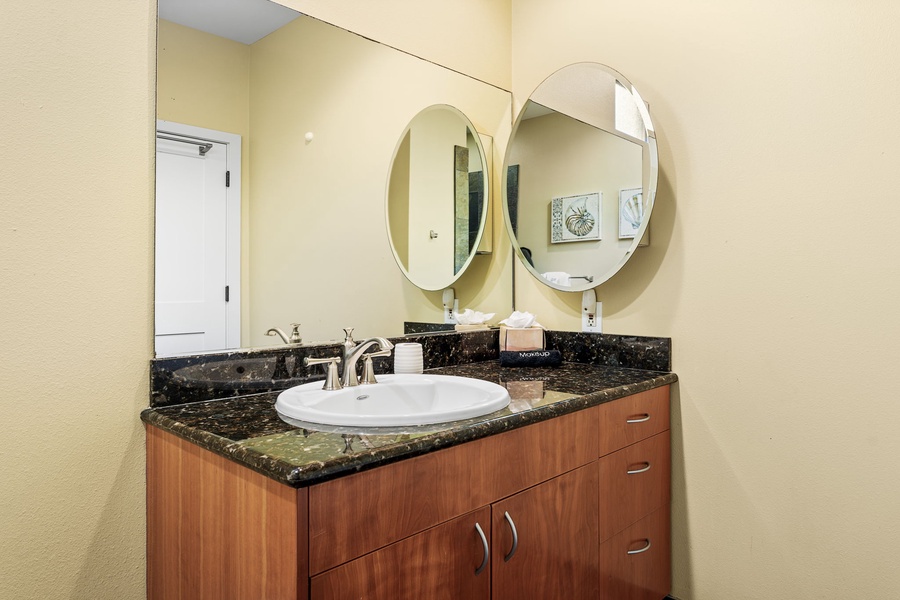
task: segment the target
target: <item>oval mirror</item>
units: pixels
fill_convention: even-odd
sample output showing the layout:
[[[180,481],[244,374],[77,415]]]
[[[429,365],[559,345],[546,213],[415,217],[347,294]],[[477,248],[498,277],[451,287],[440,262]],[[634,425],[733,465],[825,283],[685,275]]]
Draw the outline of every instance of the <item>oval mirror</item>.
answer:
[[[463,273],[475,254],[483,233],[487,215],[487,165],[481,141],[469,119],[460,111],[449,105],[433,105],[418,113],[401,135],[393,156],[386,197],[386,214],[388,235],[397,264],[411,283],[424,290],[434,291],[448,287]]]
[[[580,291],[590,289],[609,279],[625,264],[645,238],[657,188],[658,160],[655,135],[646,105],[629,81],[615,70],[597,63],[577,63],[560,69],[542,82],[528,99],[514,126],[504,165],[504,211],[507,228],[522,264],[541,282],[560,291]]]

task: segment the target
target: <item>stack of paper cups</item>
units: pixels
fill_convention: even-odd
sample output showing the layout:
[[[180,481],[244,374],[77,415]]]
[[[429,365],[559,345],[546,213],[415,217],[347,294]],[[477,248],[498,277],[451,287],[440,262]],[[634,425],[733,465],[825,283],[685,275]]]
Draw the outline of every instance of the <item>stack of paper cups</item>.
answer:
[[[394,374],[421,374],[423,371],[423,352],[421,343],[396,343],[394,349]]]

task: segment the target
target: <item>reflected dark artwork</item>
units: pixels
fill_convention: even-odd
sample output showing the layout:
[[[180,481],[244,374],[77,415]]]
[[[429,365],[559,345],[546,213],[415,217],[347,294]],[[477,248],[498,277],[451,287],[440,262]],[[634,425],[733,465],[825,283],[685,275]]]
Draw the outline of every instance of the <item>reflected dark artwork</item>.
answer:
[[[514,235],[518,234],[517,224],[518,206],[518,193],[519,187],[518,183],[519,171],[519,165],[510,165],[507,169],[507,183],[506,187],[507,197],[507,205],[510,223]]]
[[[469,253],[474,252],[476,242],[480,228],[481,218],[484,202],[484,177],[481,171],[468,173],[469,181]]]

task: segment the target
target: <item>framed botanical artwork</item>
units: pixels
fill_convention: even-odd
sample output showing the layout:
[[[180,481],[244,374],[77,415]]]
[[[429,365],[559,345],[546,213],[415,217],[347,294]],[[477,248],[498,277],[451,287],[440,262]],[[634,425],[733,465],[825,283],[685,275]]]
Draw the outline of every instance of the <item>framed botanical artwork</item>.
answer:
[[[601,216],[600,209],[602,201],[602,193],[598,192],[584,195],[555,198],[552,199],[550,220],[551,228],[551,243],[575,242],[601,239]]]
[[[634,238],[643,220],[644,212],[644,207],[641,188],[619,190],[619,239],[625,239]]]

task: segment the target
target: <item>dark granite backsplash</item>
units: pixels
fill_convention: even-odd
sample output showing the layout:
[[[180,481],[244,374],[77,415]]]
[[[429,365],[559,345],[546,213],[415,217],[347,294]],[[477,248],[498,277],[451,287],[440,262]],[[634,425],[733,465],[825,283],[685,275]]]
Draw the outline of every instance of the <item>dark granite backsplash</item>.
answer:
[[[404,322],[404,335],[427,333],[442,332],[455,331],[455,327],[453,324],[418,322]]]
[[[302,360],[306,357],[329,357],[340,356],[341,345],[333,342],[234,351],[230,352],[155,359],[151,361],[151,390],[150,407],[165,406],[281,390],[312,380],[325,378],[322,366],[305,367]],[[453,332],[403,336],[389,339],[394,343],[417,342],[423,344],[423,360],[425,369],[498,359],[498,331],[492,330],[460,334]],[[393,357],[380,357],[373,360],[376,374],[390,373],[393,369]]]
[[[547,330],[546,335],[546,348],[560,350],[564,361],[658,371],[671,371],[671,338],[665,338]]]
[[[302,364],[305,357],[330,357],[339,355],[342,347],[336,342],[286,346],[157,359],[151,360],[151,391],[150,406],[159,407],[282,390],[312,380],[324,378],[324,373],[319,365],[308,369]],[[562,351],[564,361],[654,371],[671,371],[671,339],[557,331],[547,331],[546,348]],[[417,342],[423,345],[424,368],[430,369],[499,359],[499,332],[495,329],[490,331],[431,333],[390,338],[392,342]],[[392,357],[374,359],[375,373],[391,373],[393,365]]]

